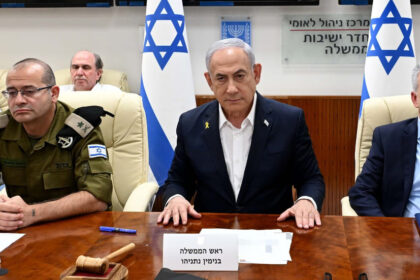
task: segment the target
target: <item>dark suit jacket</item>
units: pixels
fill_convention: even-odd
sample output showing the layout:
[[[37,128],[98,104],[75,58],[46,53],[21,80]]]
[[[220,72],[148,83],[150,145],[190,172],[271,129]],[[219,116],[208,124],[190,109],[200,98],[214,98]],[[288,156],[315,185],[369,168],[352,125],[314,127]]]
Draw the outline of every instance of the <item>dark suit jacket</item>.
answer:
[[[305,195],[313,197],[320,211],[325,191],[325,186],[313,150],[302,110],[298,108],[265,98],[257,93],[257,100],[253,135],[240,192],[236,203],[227,171],[219,131],[219,106],[216,100],[208,103],[181,115],[177,129],[177,145],[174,158],[165,185],[166,189],[163,196],[164,204],[173,194],[180,194],[189,200],[196,191],[195,209],[202,212],[274,213],[280,213],[293,205],[292,190],[291,185],[295,185],[299,197]],[[206,121],[210,127],[206,129]]]
[[[403,216],[412,187],[415,165],[417,142],[417,118],[378,127],[374,130],[371,149],[368,157],[364,165],[361,173],[358,177],[355,184],[349,191],[349,196],[351,205],[358,215],[369,216]]]

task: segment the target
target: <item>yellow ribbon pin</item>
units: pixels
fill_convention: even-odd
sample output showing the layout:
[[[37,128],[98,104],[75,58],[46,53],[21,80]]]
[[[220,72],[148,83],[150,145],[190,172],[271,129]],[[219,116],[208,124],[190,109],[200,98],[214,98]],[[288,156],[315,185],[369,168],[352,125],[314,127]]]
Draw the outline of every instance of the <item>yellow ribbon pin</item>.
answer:
[[[209,122],[206,121],[205,124],[205,129],[208,129],[209,127]]]

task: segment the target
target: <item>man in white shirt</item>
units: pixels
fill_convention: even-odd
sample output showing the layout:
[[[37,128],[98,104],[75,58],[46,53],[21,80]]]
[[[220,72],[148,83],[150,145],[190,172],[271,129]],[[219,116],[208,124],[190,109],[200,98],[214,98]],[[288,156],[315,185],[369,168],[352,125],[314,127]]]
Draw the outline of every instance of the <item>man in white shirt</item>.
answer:
[[[249,45],[238,39],[225,39],[214,43],[207,53],[206,59],[207,71],[204,76],[217,99],[181,115],[177,129],[177,144],[173,161],[163,189],[163,201],[166,206],[158,218],[157,223],[168,224],[172,218],[175,227],[181,222],[186,225],[189,215],[195,218],[201,218],[199,212],[282,213],[276,221],[282,221],[291,216],[295,216],[297,227],[306,229],[321,224],[319,213],[325,193],[325,186],[312,147],[302,110],[298,108],[262,97],[255,89],[260,80],[262,65],[255,62],[255,57]],[[298,199],[294,203],[292,196],[292,184],[297,190]],[[188,201],[196,194],[193,207]]]
[[[121,89],[112,85],[103,84],[99,83],[101,79],[103,71],[103,64],[102,60],[99,55],[88,51],[83,50],[76,53],[73,57],[71,62],[70,71],[73,84],[60,86],[60,89],[62,92],[67,91],[80,91],[111,90],[113,91]]]

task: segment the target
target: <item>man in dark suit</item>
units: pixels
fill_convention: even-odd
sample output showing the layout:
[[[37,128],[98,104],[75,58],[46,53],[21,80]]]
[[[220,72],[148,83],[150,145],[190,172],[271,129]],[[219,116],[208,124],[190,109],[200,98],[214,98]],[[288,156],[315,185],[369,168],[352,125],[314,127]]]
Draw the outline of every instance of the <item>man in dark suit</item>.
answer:
[[[349,194],[350,204],[357,214],[363,216],[397,216],[414,217],[414,214],[420,212],[420,136],[418,131],[419,117],[378,127],[374,130],[371,149],[361,172],[356,181],[354,186],[350,189]],[[415,107],[419,109],[419,95],[420,91],[418,87],[420,66],[417,66],[413,71],[413,92],[411,92],[411,98]]]
[[[205,77],[217,100],[204,105],[183,114],[180,118],[177,129],[177,143],[175,154],[165,187],[163,198],[166,206],[158,218],[158,223],[168,224],[172,217],[174,225],[178,225],[181,218],[183,224],[187,223],[188,215],[198,219],[202,216],[197,212],[282,213],[277,220],[282,221],[291,216],[295,216],[298,227],[309,228],[322,223],[317,209],[321,208],[325,190],[324,183],[313,150],[302,110],[298,108],[267,99],[256,92],[256,85],[260,82],[261,65],[256,63],[254,55],[249,45],[238,39],[226,39],[214,43],[207,53],[206,60],[207,70]],[[298,198],[294,205],[292,195],[292,185],[296,186]],[[195,208],[188,202],[195,192]]]

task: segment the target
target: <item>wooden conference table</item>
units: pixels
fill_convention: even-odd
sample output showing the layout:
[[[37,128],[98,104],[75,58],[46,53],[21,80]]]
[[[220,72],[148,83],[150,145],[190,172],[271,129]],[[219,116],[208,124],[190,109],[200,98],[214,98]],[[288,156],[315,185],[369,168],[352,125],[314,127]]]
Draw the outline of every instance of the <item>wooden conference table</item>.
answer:
[[[419,233],[414,219],[406,218],[383,218],[322,216],[323,225],[310,230],[301,230],[295,227],[293,219],[280,224],[276,222],[277,215],[213,214],[204,213],[201,220],[191,220],[187,226],[174,227],[155,224],[158,213],[103,212],[34,226],[20,230],[25,236],[0,253],[3,267],[9,270],[8,274],[0,277],[0,279],[57,279],[65,269],[73,264],[79,255],[102,257],[130,242],[137,244],[135,250],[120,262],[129,269],[129,279],[154,279],[162,267],[162,245],[164,233],[197,233],[203,228],[262,229],[280,229],[294,233],[291,249],[292,262],[284,265],[239,264],[239,272],[189,272],[195,275],[210,279],[322,279],[325,272],[331,273],[334,280],[357,279],[360,273],[367,273],[369,280],[378,279],[420,279],[420,242]],[[137,235],[98,232],[99,225],[132,228],[137,229]]]

